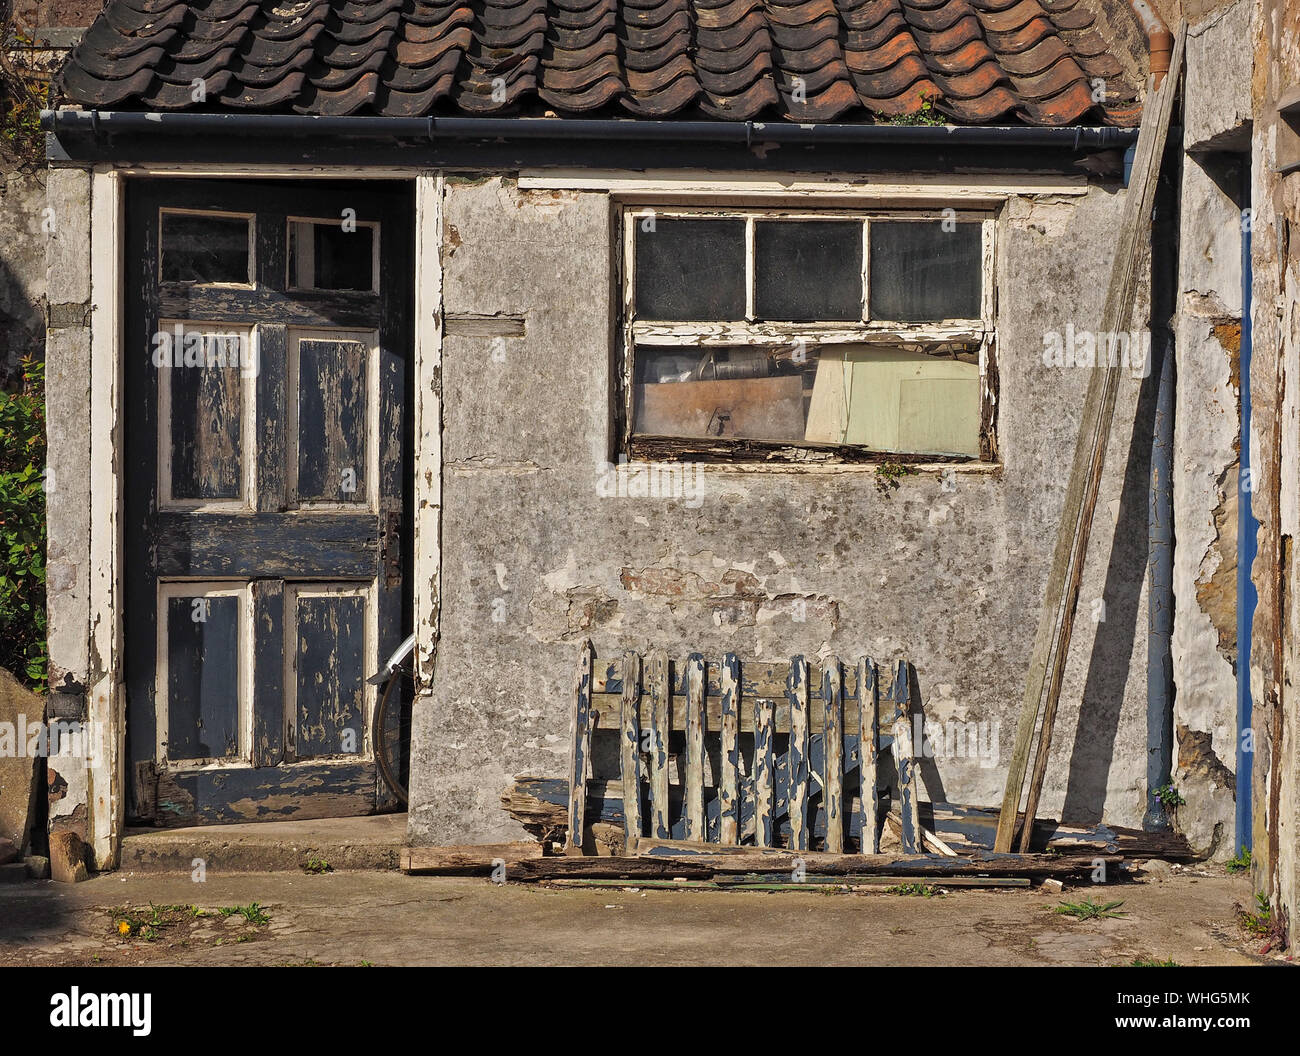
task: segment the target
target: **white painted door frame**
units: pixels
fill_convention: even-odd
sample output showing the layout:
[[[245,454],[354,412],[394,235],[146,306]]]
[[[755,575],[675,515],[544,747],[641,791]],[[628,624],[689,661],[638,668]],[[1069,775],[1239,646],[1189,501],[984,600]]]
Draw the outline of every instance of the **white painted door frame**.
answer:
[[[195,177],[303,179],[397,179],[413,181],[415,190],[414,323],[414,495],[413,587],[418,669],[422,687],[431,679],[440,615],[442,266],[441,262],[443,177],[435,171],[393,168],[344,170],[325,166],[246,166],[178,165],[114,166],[104,163],[93,168],[91,185],[90,516],[89,642],[103,676],[87,688],[88,719],[100,746],[88,766],[87,840],[97,869],[116,868],[120,860],[127,787],[125,745],[124,628],[121,607],[123,567],[123,379],[125,200],[126,181],[133,177]]]

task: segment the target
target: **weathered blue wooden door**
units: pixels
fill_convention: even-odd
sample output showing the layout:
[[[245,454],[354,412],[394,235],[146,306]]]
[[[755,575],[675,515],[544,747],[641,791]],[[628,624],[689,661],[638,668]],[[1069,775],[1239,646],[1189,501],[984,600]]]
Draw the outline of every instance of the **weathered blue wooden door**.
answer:
[[[168,825],[349,815],[371,812],[390,801],[374,766],[370,729],[374,692],[365,680],[406,633],[404,483],[409,479],[407,392],[412,253],[411,198],[400,186],[180,180],[135,182],[128,195],[125,413],[127,728],[134,819]]]

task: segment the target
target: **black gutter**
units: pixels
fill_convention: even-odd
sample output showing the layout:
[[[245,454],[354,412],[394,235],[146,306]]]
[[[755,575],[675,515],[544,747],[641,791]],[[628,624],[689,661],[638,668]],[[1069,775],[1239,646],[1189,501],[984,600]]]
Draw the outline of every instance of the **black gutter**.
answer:
[[[1137,130],[1108,127],[974,126],[701,121],[614,119],[429,117],[415,118],[205,113],[86,111],[62,109],[41,112],[42,128],[51,133],[74,135],[297,137],[393,140],[565,141],[595,141],[680,142],[752,146],[765,143],[794,145],[937,144],[967,147],[1048,147],[1075,151],[1126,148],[1137,139]]]

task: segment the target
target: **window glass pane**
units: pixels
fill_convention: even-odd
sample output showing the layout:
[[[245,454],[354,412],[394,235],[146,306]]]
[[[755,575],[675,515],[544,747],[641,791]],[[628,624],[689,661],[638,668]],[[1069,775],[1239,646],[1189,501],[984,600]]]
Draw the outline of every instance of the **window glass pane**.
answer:
[[[634,387],[634,429],[639,434],[681,437],[726,437],[798,442],[804,438],[806,376],[793,361],[791,349],[780,350],[742,347],[713,349],[639,349],[637,356],[637,383]]]
[[[975,222],[950,223],[945,231],[943,220],[926,221],[871,221],[870,226],[870,319],[913,322],[979,318],[981,302],[981,223]]]
[[[341,222],[292,221],[290,225],[289,264],[290,289],[348,290],[369,291],[374,290],[374,241],[376,230],[372,225],[358,224],[345,229]]]
[[[755,315],[761,319],[784,321],[825,321],[860,320],[862,315],[862,222],[856,221],[761,221],[755,223]]]
[[[980,398],[978,356],[973,350],[943,356],[903,348],[860,346],[823,346],[817,362],[805,439],[810,442],[858,445],[874,450],[914,454],[979,456]]]
[[[165,282],[226,283],[247,284],[251,283],[249,242],[250,224],[249,218],[163,212],[161,224],[161,279]]]
[[[852,445],[885,452],[979,457],[980,400],[978,354],[960,346],[938,354],[906,348],[851,345],[801,347],[694,349],[638,348],[632,422],[637,435],[688,438],[729,438],[826,445]]]
[[[673,321],[740,320],[745,317],[745,241],[743,220],[699,220],[629,217],[635,225],[636,313],[640,319]]]

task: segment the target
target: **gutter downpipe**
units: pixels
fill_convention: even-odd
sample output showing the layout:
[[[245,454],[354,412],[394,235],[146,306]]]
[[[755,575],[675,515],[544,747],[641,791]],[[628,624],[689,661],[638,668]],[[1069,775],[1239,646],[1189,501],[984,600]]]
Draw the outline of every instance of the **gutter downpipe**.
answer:
[[[1153,79],[1152,91],[1159,89],[1165,76],[1169,72],[1174,41],[1172,32],[1159,14],[1147,0],[1129,0],[1129,4],[1146,36],[1149,55],[1149,72]]]
[[[42,111],[41,124],[46,132],[102,136],[116,133],[125,135],[278,137],[293,136],[346,137],[372,139],[449,140],[607,140],[668,141],[742,145],[780,143],[799,145],[864,144],[945,144],[955,146],[1016,146],[1090,150],[1127,147],[1136,141],[1137,130],[1113,127],[971,126],[913,126],[838,124],[613,119],[428,117],[414,118],[208,113],[158,113],[59,109]]]

